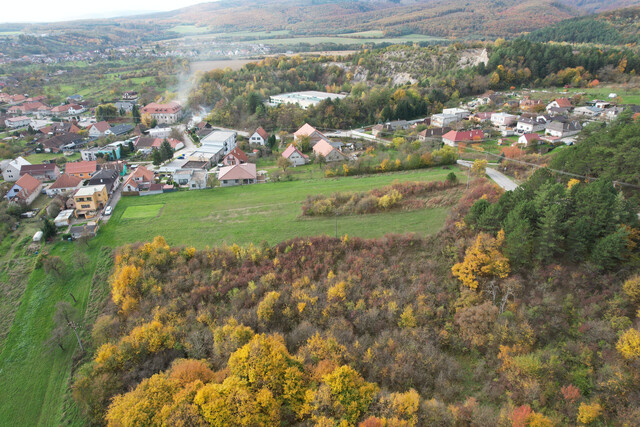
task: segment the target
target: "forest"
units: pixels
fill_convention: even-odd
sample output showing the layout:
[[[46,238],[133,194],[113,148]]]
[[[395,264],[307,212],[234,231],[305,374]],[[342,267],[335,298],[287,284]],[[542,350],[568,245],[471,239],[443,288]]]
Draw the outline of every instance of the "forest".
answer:
[[[486,46],[489,57],[488,65],[466,66],[460,63],[461,57],[471,49],[480,49],[484,44],[454,44],[448,47],[436,46],[423,47],[397,46],[360,52],[349,57],[331,58],[273,57],[247,65],[240,70],[216,70],[203,74],[189,99],[189,105],[214,107],[210,119],[217,124],[230,127],[239,126],[248,128],[260,126],[292,132],[307,122],[321,129],[344,129],[398,119],[410,119],[440,112],[444,105],[458,105],[462,97],[481,94],[489,89],[501,90],[519,86],[536,87],[562,86],[585,87],[597,79],[602,82],[628,82],[636,78],[640,67],[640,58],[633,50],[625,48],[598,49],[593,47],[576,47],[534,42],[522,38],[511,41],[500,40]],[[328,100],[305,110],[295,105],[264,106],[270,95],[303,90],[318,90],[351,95],[341,100]]]
[[[123,246],[117,251],[115,271],[110,279],[111,299],[93,326],[88,351],[93,357],[74,374],[73,395],[85,414],[98,425],[222,425],[256,423],[266,425],[462,425],[545,426],[566,424],[633,425],[640,416],[640,395],[637,388],[640,372],[640,334],[636,317],[640,302],[637,248],[639,233],[635,211],[608,181],[566,183],[545,170],[537,173],[518,191],[506,194],[485,179],[476,179],[453,207],[445,228],[435,237],[389,235],[377,240],[319,237],[295,239],[272,246],[262,245],[219,247],[199,251],[190,247],[169,247],[161,236],[148,243]],[[514,244],[528,226],[530,253]],[[570,253],[575,238],[585,243],[585,252]],[[575,232],[569,225],[572,218],[582,222]],[[520,215],[504,213],[509,205]]]

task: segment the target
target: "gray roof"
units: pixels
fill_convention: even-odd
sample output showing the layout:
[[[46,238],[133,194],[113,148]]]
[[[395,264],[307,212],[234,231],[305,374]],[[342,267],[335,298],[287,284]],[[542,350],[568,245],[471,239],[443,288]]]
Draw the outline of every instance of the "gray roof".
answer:
[[[130,132],[134,130],[134,126],[130,124],[120,124],[115,126],[110,129],[113,134],[116,135],[122,135]]]

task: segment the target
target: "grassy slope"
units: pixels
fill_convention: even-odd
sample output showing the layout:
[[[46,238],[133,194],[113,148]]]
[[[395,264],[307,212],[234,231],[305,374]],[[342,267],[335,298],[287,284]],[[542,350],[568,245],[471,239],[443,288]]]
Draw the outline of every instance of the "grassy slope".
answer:
[[[330,194],[336,191],[362,191],[391,184],[394,180],[443,180],[450,170],[440,168],[408,172],[357,177],[288,182],[190,192],[182,192],[138,198],[122,198],[107,225],[102,228],[99,240],[108,246],[115,247],[128,243],[147,240],[156,235],[163,235],[171,245],[189,244],[200,248],[223,244],[237,244],[259,243],[264,240],[271,244],[293,237],[326,234],[332,235],[335,231],[335,218],[300,218],[302,201],[310,194]],[[417,232],[423,234],[431,233],[441,228],[447,213],[446,207],[437,209],[342,217],[338,219],[338,233],[366,237],[380,237],[387,233]],[[123,218],[135,212],[128,212],[128,208],[165,203],[159,216],[134,219]]]
[[[52,328],[52,317],[57,301],[70,301],[69,291],[78,299],[77,308],[87,316],[84,336],[88,336],[91,324],[98,309],[86,308],[103,300],[105,291],[95,287],[106,282],[104,247],[115,247],[126,243],[149,240],[160,233],[173,245],[193,245],[200,248],[227,243],[258,243],[264,240],[273,243],[297,236],[334,233],[335,218],[300,219],[301,203],[308,194],[329,194],[335,191],[362,191],[390,184],[396,180],[442,180],[452,170],[439,168],[425,170],[360,177],[298,181],[220,189],[173,193],[155,196],[122,198],[108,224],[104,226],[88,248],[78,248],[76,243],[59,242],[48,249],[51,254],[59,256],[71,267],[78,250],[85,251],[92,260],[84,275],[80,269],[70,268],[68,276],[63,281],[55,281],[40,268],[32,271],[0,357],[0,425],[60,425],[62,420],[81,425],[82,421],[70,399],[68,390],[73,354],[78,348],[71,335],[67,339],[64,352],[56,348],[49,352],[44,345]],[[437,231],[442,225],[447,213],[447,207],[426,210],[338,218],[338,233],[352,236],[377,237],[389,232],[416,232],[425,234]],[[127,208],[133,207],[133,212],[158,212],[158,204],[164,204],[159,215],[140,219],[121,219]],[[100,274],[99,279],[92,285],[94,274]]]

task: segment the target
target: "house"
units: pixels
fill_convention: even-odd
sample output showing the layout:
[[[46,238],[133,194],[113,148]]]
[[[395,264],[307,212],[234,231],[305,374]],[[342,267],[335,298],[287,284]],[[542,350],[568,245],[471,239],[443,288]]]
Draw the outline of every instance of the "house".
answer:
[[[160,127],[158,126],[147,130],[147,132],[148,136],[156,138],[161,138],[161,139],[169,137],[171,133],[171,127]]]
[[[20,172],[20,176],[28,174],[37,179],[41,181],[53,181],[57,179],[60,175],[60,171],[58,167],[55,163],[42,163],[44,164],[22,165]]]
[[[106,186],[107,192],[109,195],[115,190],[120,182],[120,177],[119,172],[115,169],[102,169],[91,177],[89,181],[89,185],[100,185],[102,184]]]
[[[234,131],[219,131],[217,130],[212,132],[202,139],[200,149],[204,149],[211,152],[215,152],[219,153],[223,156],[235,148],[237,144],[236,139],[237,133]]]
[[[484,134],[482,130],[458,131],[452,130],[441,137],[444,143],[451,146],[455,146],[461,142],[475,141],[479,141],[484,138]]]
[[[35,102],[26,102],[20,105],[10,107],[7,111],[10,114],[15,114],[17,115],[34,113],[38,111],[39,108],[45,106],[43,103],[37,101]]]
[[[475,122],[480,123],[486,122],[490,121],[492,116],[495,113],[491,112],[478,112],[471,116],[470,117],[469,119]]]
[[[45,152],[55,153],[65,149],[76,149],[81,146],[85,144],[85,142],[82,136],[78,134],[74,133],[65,133],[47,139],[42,142],[42,145]]]
[[[130,124],[119,124],[110,128],[112,129],[110,129],[112,135],[119,136],[124,135],[129,133],[133,131],[134,130],[134,126]]]
[[[159,124],[172,124],[182,120],[182,106],[177,102],[173,101],[165,104],[151,103],[143,107],[141,110],[141,115],[148,115]]]
[[[492,115],[491,120],[492,125],[498,127],[506,127],[511,125],[517,121],[518,117],[514,115],[502,112],[500,113],[496,113]]]
[[[50,111],[53,116],[75,115],[80,114],[86,110],[82,105],[76,104],[64,104],[56,107],[52,107]]]
[[[207,175],[206,171],[202,170],[194,169],[179,169],[174,172],[172,178],[174,182],[181,186],[186,186],[190,189],[203,189],[207,187]]]
[[[560,114],[564,114],[570,111],[572,107],[571,101],[567,98],[558,98],[546,105],[546,111],[552,113],[550,112],[555,112]]]
[[[84,96],[77,94],[73,94],[75,95],[68,96],[66,99],[68,103],[75,103],[82,102],[84,98],[82,97]]]
[[[111,127],[109,123],[105,121],[100,121],[90,126],[88,134],[91,137],[97,138],[106,136],[111,134]]]
[[[385,123],[385,129],[391,131],[404,130],[408,129],[409,125],[409,123],[405,120],[395,120],[397,121],[392,121]]]
[[[226,155],[225,155],[222,162],[224,166],[229,166],[239,164],[247,163],[248,159],[247,155],[241,150],[237,146]]]
[[[28,126],[31,120],[29,117],[25,116],[21,116],[17,117],[9,118],[5,119],[5,126],[8,128],[18,128]]]
[[[343,161],[347,160],[347,156],[334,147],[327,141],[322,140],[313,146],[313,150],[316,155],[324,158],[326,162],[330,162]]]
[[[454,115],[459,119],[456,121],[460,121],[469,117],[471,113],[467,110],[459,108],[447,108],[443,109],[442,114],[447,115]]]
[[[39,133],[40,132],[46,135],[58,135],[68,133],[72,133],[77,134],[80,132],[80,128],[73,122],[57,122],[43,127],[39,129]]]
[[[385,128],[383,124],[377,124],[372,127],[372,135],[376,138],[381,137],[379,136],[385,132]]]
[[[545,130],[546,121],[541,118],[540,119],[536,118],[531,118],[521,117],[517,122],[516,129],[518,132],[525,133],[531,133]]]
[[[134,91],[127,91],[123,93],[122,98],[123,100],[132,101],[136,101],[138,98],[138,92]]]
[[[73,209],[67,209],[59,212],[59,213],[54,220],[54,223],[56,227],[66,227],[70,225],[70,220],[73,215],[74,211]]]
[[[21,103],[26,101],[27,99],[28,98],[24,95],[20,94],[10,95],[8,103],[11,105],[13,105]]]
[[[624,110],[623,108],[614,106],[605,110],[603,114],[605,120],[613,120],[617,118]]]
[[[114,103],[114,105],[119,112],[123,111],[126,113],[132,112],[134,107],[137,103],[135,101],[123,100],[119,100]]]
[[[545,134],[551,136],[555,137],[562,138],[578,134],[582,129],[582,127],[580,123],[576,121],[567,122],[557,121],[553,121],[548,123],[545,130]]]
[[[308,156],[299,151],[294,144],[291,144],[283,151],[282,156],[290,161],[294,166],[298,166],[306,164],[308,161]]]
[[[73,195],[74,202],[76,207],[75,210],[75,214],[76,218],[82,217],[87,218],[92,218],[96,216],[100,210],[104,208],[108,200],[108,193],[105,185],[93,185],[79,188]]]
[[[452,129],[449,127],[445,127],[443,128],[429,128],[422,131],[417,134],[418,140],[423,142],[432,139],[439,139],[445,134]]]
[[[442,113],[440,114],[435,114],[431,116],[431,122],[433,126],[443,128],[453,123],[460,121],[459,117],[454,114],[446,114]]]
[[[298,141],[304,137],[309,137],[310,143],[312,147],[320,141],[324,140],[324,141],[328,142],[329,140],[328,138],[312,126],[307,123],[306,122],[303,126],[294,133],[294,141]]]
[[[519,106],[520,110],[525,111],[529,111],[529,112],[538,110],[543,108],[544,104],[541,100],[536,100],[532,99],[528,96],[526,96],[519,102]]]
[[[57,180],[46,189],[46,194],[50,197],[60,194],[62,194],[73,191],[82,183],[82,179],[65,173],[60,175]]]
[[[98,224],[92,223],[80,225],[70,227],[69,232],[73,239],[78,239],[84,236],[95,236],[99,228]]]
[[[155,176],[154,172],[149,170],[143,166],[138,166],[127,178],[123,186],[123,192],[138,192],[148,190],[155,181]]]
[[[252,144],[266,145],[269,137],[268,133],[261,127],[260,127],[250,136],[249,141]]]
[[[517,144],[526,146],[527,147],[537,142],[541,142],[541,137],[539,134],[535,133],[525,133],[518,138]]]
[[[42,183],[37,179],[28,174],[24,174],[18,179],[4,197],[11,203],[23,203],[28,206],[34,201],[41,192],[43,187]]]
[[[32,164],[22,157],[18,157],[11,161],[4,167],[2,172],[3,174],[3,179],[8,182],[13,182],[17,181],[20,177],[20,171],[23,166]]]
[[[593,106],[581,106],[583,107],[578,107],[574,109],[573,114],[578,116],[591,117],[591,118],[596,117],[601,114],[604,110],[600,108]]]
[[[244,163],[235,165],[222,167],[218,172],[218,177],[221,187],[233,186],[240,185],[255,184],[257,181],[256,165],[252,163]]]
[[[99,158],[104,158],[112,160],[120,159],[121,155],[121,149],[120,144],[116,146],[93,147],[81,150],[81,158],[85,161],[89,161],[96,160]]]

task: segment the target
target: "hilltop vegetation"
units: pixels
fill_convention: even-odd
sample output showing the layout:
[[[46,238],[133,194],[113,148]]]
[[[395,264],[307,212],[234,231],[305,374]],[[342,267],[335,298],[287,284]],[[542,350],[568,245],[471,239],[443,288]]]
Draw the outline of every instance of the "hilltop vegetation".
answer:
[[[592,223],[587,236],[603,236],[622,224],[633,232],[619,238],[631,247],[637,240],[637,220],[628,207],[606,201],[617,193],[607,182],[572,184],[570,190],[545,173],[537,174],[522,191],[501,196],[492,184],[478,181],[453,210],[446,229],[437,236],[425,238],[390,236],[377,240],[315,238],[295,239],[272,246],[224,247],[199,251],[191,247],[170,248],[160,236],[150,243],[125,246],[118,251],[115,272],[110,280],[112,301],[96,322],[92,334],[93,359],[79,370],[74,381],[74,396],[93,422],[114,425],[147,424],[198,425],[252,422],[302,424],[429,425],[469,424],[474,425],[550,425],[598,422],[617,424],[632,423],[640,414],[637,361],[640,356],[634,325],[638,301],[637,258],[623,252],[601,271],[592,251],[583,255],[546,252],[545,238],[527,240],[542,258],[511,252],[508,242],[513,236],[506,221],[504,231],[477,234],[478,223],[471,219],[481,203],[499,207],[518,199],[544,211],[558,200],[552,194],[596,212],[595,218],[617,218]],[[537,233],[546,238],[548,230],[545,220]],[[618,215],[607,215],[610,209],[619,209]],[[607,197],[589,197],[589,192]]]

